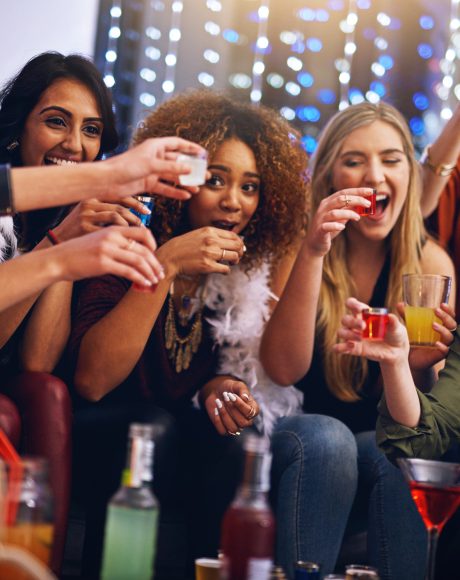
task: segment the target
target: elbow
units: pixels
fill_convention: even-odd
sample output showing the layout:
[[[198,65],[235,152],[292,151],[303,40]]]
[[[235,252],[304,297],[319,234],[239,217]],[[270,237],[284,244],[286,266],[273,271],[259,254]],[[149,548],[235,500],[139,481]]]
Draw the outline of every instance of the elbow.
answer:
[[[284,387],[293,385],[303,378],[304,375],[308,372],[310,365],[302,366],[301,368],[297,368],[293,365],[285,365],[279,364],[275,366],[267,364],[263,367],[270,379],[278,385]]]
[[[88,374],[77,369],[74,378],[74,385],[75,389],[80,396],[90,402],[96,403],[100,401],[104,397],[105,393],[102,389],[103,385],[99,382],[92,379]],[[97,389],[94,385],[98,385]]]

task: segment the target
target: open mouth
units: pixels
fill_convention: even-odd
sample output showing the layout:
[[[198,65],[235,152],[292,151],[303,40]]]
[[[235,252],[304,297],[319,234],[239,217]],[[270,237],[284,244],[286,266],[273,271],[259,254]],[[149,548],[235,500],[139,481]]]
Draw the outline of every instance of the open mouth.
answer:
[[[78,163],[75,161],[54,157],[45,157],[44,160],[45,165],[57,165],[61,166],[70,165],[75,165]]]
[[[383,214],[388,206],[390,201],[390,199],[389,195],[385,194],[377,194],[376,199],[376,205],[375,216],[377,217],[383,215]]]
[[[234,222],[220,221],[214,221],[213,220],[212,225],[217,228],[222,229],[229,231],[233,231],[233,230],[238,224]]]

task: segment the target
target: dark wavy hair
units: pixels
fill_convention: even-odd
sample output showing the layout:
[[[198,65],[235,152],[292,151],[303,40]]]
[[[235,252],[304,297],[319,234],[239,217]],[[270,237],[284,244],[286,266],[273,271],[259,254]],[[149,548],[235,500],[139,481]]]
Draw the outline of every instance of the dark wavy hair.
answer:
[[[63,78],[74,79],[84,84],[94,96],[99,107],[103,123],[103,131],[101,139],[101,146],[97,159],[101,158],[104,153],[115,149],[118,144],[118,137],[110,92],[107,88],[98,69],[89,59],[77,54],[72,54],[65,56],[58,52],[46,52],[38,55],[29,60],[19,73],[7,82],[0,92],[0,163],[9,163],[13,166],[22,166],[20,147],[8,152],[7,147],[15,140],[19,140],[24,128],[27,118],[45,91],[57,80]]]
[[[94,96],[99,108],[103,122],[103,130],[101,138],[101,146],[96,159],[100,159],[103,154],[116,148],[118,144],[118,136],[116,128],[111,94],[106,86],[98,69],[89,59],[77,54],[65,56],[58,52],[46,52],[33,57],[18,73],[6,83],[0,92],[0,163],[8,163],[14,166],[22,166],[20,146],[8,151],[8,146],[15,140],[20,141],[28,116],[36,105],[45,91],[56,81],[63,78],[76,80],[84,84]],[[70,210],[68,206],[30,212],[15,218],[20,247],[24,250],[29,250],[42,238],[48,229],[56,226]]]
[[[234,138],[243,141],[253,152],[261,179],[260,200],[255,213],[243,234],[247,249],[243,264],[247,269],[259,264],[267,258],[275,262],[292,248],[292,243],[305,231],[307,190],[306,178],[307,156],[297,133],[277,112],[261,105],[257,106],[237,101],[221,93],[204,90],[190,90],[172,98],[160,106],[145,119],[135,134],[133,140],[136,145],[148,138],[175,135],[195,142],[206,148],[211,159],[224,141]],[[157,197],[151,222],[151,229],[160,244],[188,229],[185,207],[186,202]]]

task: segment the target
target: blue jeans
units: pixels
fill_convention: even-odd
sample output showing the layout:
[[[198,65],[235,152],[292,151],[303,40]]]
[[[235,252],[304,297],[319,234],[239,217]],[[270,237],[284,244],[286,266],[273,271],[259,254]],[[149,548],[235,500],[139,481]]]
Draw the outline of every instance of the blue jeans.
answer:
[[[278,421],[272,437],[273,464],[272,469],[272,490],[277,520],[277,562],[285,568],[289,578],[293,578],[293,565],[296,560],[306,560],[320,563],[323,574],[331,573],[334,569],[351,511],[357,494],[368,494],[368,563],[378,568],[381,580],[423,580],[425,565],[426,531],[399,470],[389,462],[376,445],[374,432],[359,433],[355,436],[343,423],[331,417],[307,414],[283,418]]]

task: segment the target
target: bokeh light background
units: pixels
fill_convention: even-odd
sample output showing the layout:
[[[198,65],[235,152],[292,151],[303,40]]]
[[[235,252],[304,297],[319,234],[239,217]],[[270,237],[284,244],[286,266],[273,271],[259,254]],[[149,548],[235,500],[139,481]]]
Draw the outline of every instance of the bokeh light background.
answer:
[[[150,110],[173,94],[190,87],[204,87],[231,92],[234,97],[273,107],[301,131],[306,151],[313,152],[319,131],[332,114],[351,103],[385,100],[399,108],[408,121],[418,150],[434,139],[460,99],[460,0],[101,0],[96,48],[96,61],[114,95],[122,136],[128,142],[133,129]]]

